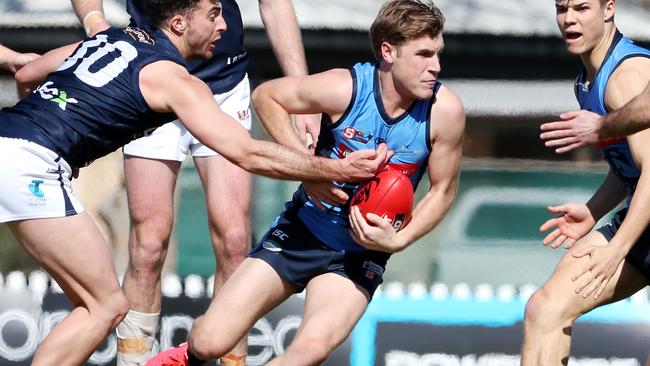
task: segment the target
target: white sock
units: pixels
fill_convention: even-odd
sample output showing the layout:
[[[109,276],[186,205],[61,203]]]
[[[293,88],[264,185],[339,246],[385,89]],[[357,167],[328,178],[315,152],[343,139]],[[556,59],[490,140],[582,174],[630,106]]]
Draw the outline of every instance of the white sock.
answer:
[[[117,360],[117,366],[143,366],[152,355],[152,349],[154,348],[155,336],[159,321],[160,313],[145,313],[129,310],[123,321],[117,326],[116,333],[118,341]]]

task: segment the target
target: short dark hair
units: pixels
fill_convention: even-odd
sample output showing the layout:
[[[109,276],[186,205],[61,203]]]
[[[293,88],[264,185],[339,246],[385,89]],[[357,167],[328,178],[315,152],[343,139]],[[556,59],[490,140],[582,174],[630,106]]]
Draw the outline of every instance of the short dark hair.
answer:
[[[380,10],[370,29],[370,40],[372,45],[373,53],[377,61],[381,62],[382,58],[381,53],[381,43],[387,42],[393,45],[398,46],[409,40],[427,36],[434,38],[442,31],[444,24],[444,17],[440,9],[430,0],[393,0],[384,4]]]
[[[192,12],[197,8],[201,0],[145,0],[144,2],[147,13],[150,19],[151,24],[155,26],[161,26],[171,17],[176,14],[180,14],[184,16],[191,17]]]

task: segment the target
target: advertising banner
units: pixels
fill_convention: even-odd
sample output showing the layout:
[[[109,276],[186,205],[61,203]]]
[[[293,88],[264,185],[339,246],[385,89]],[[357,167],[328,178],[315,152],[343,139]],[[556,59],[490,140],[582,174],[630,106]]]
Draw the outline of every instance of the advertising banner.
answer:
[[[388,284],[376,295],[350,337],[334,353],[326,362],[325,366],[479,366],[518,366],[523,333],[522,325],[526,300],[533,289],[524,287],[511,296],[503,296],[504,291],[483,287],[469,292],[467,286],[457,286],[449,290],[442,284],[435,285],[431,291],[421,291],[422,286],[410,286],[408,291],[394,291],[396,284]],[[641,366],[646,364],[650,350],[650,307],[646,290],[631,298],[596,310],[582,317],[574,326],[571,365],[620,366]],[[39,343],[59,321],[68,314],[69,304],[62,293],[50,290],[44,295],[40,304],[29,289],[19,290],[0,288],[0,366],[19,366],[28,365]],[[293,338],[301,322],[304,297],[300,294],[291,297],[279,307],[257,322],[248,337],[249,344],[248,365],[264,365],[275,356],[284,352]],[[184,292],[175,297],[164,295],[158,340],[161,348],[166,349],[185,340],[194,318],[203,313],[209,304],[209,297],[196,295],[186,287]],[[111,334],[92,356],[87,365],[115,365],[116,338]]]

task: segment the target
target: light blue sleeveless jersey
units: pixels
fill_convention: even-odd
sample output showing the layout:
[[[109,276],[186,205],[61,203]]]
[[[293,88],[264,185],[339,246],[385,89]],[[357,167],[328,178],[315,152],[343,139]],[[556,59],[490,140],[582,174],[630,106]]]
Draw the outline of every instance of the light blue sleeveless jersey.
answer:
[[[586,73],[583,69],[576,81],[576,93],[581,109],[585,109],[604,116],[609,112],[605,104],[605,93],[608,81],[610,77],[624,60],[634,57],[650,57],[650,50],[637,46],[618,31],[594,80],[589,87],[585,86]],[[633,194],[641,172],[634,161],[626,138],[618,138],[605,141],[598,145],[606,161],[614,172],[623,182],[625,186],[630,192],[627,201],[628,205]]]
[[[369,63],[355,64],[351,72],[353,83],[353,95],[349,106],[339,121],[322,130],[318,146],[318,155],[335,159],[342,159],[348,152],[365,149],[374,149],[382,142],[386,143],[389,149],[395,152],[389,163],[392,167],[400,170],[408,176],[415,190],[426,168],[431,147],[430,130],[430,111],[440,84],[434,84],[434,99],[418,100],[403,114],[393,119],[386,113],[381,99],[377,66]],[[320,240],[335,250],[348,251],[365,251],[349,235],[348,206],[329,206],[325,211],[315,207],[311,199],[304,191],[301,186],[295,194],[293,200],[288,206],[288,210],[296,210],[297,215],[307,228]],[[358,183],[335,183],[351,196]]]

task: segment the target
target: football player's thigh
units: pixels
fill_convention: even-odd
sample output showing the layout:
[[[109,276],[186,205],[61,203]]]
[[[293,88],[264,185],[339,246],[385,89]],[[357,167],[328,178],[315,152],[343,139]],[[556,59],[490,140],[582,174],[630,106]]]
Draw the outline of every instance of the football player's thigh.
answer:
[[[227,232],[234,225],[241,227],[248,227],[248,220],[252,189],[252,175],[219,155],[208,157],[196,157],[194,161],[201,178],[205,191],[209,217],[211,222],[219,232]]]
[[[110,249],[99,230],[86,211],[73,216],[56,218],[15,221],[8,224],[10,229],[25,248],[55,279],[71,298],[75,302],[79,300],[87,303],[93,299],[99,299],[115,291],[120,291]]]

